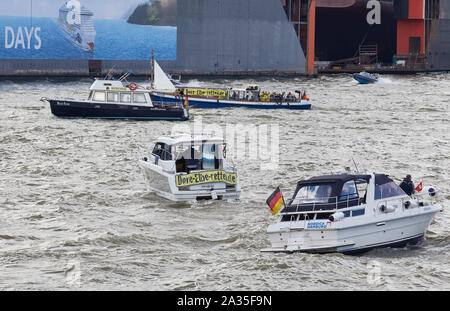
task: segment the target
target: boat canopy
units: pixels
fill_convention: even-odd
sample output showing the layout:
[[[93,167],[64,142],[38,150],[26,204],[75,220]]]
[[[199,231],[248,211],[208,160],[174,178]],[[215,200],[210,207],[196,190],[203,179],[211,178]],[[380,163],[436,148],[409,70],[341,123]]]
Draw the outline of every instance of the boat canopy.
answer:
[[[299,181],[295,192],[289,204],[280,213],[296,212],[300,210],[329,210],[333,209],[359,205],[360,203],[360,194],[358,193],[357,184],[363,183],[368,184],[372,175],[359,175],[341,174],[339,175],[329,175],[313,177],[307,180]]]
[[[224,144],[224,139],[220,137],[209,135],[198,135],[178,134],[180,135],[165,136],[158,138],[157,141],[171,146],[183,144],[202,144],[206,143],[211,144]]]

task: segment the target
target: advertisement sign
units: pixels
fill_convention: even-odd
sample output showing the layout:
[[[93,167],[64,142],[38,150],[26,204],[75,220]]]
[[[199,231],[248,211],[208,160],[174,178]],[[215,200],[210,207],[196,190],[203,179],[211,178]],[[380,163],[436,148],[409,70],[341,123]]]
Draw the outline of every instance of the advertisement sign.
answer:
[[[175,60],[177,35],[176,20],[176,0],[155,0],[151,1],[135,0],[9,0],[7,5],[0,6],[0,59],[63,59],[72,60],[86,59],[109,60],[149,60],[152,49],[159,60]]]

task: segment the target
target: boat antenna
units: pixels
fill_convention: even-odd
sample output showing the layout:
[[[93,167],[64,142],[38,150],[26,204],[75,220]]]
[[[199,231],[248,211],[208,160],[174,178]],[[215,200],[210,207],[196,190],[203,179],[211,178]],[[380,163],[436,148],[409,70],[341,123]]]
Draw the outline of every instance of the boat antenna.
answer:
[[[359,170],[353,157],[353,155],[351,158],[354,165],[357,173],[359,174]]]
[[[116,65],[114,65],[108,72],[104,79],[107,79],[110,74],[112,74],[112,71],[115,69]]]
[[[151,73],[150,78],[151,89],[155,88],[154,87],[154,50],[152,49],[151,63],[151,67],[150,69]]]

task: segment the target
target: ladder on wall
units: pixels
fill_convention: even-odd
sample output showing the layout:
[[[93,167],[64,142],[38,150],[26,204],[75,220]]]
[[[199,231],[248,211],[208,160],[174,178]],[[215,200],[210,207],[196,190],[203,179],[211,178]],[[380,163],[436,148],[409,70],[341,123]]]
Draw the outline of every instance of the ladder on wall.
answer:
[[[374,59],[377,64],[378,62],[378,46],[376,45],[360,45],[359,48],[359,64],[365,63],[368,59],[368,63],[372,63]]]

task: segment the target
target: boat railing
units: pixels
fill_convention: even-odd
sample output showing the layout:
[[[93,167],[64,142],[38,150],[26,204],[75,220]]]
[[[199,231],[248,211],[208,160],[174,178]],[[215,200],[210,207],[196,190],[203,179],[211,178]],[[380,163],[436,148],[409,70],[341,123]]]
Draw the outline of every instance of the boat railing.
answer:
[[[310,202],[305,201],[310,200],[305,198],[299,200],[305,200],[299,203],[294,203],[295,200],[290,200],[287,205],[284,211],[280,212],[280,214],[287,215],[303,214],[314,213],[330,213],[338,211],[346,210],[361,209],[360,205],[365,204],[364,199],[357,197],[353,197],[354,194],[344,195],[333,197],[312,198]]]

